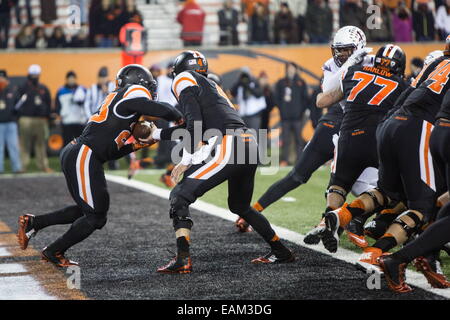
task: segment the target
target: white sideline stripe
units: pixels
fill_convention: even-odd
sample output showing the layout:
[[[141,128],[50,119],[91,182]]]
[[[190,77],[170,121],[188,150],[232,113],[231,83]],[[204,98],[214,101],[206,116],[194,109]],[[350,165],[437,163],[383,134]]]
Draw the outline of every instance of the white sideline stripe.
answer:
[[[336,254],[331,254],[321,245],[306,245],[303,241],[304,235],[298,233],[272,224],[272,226],[280,238],[287,240],[296,244],[346,262],[352,264],[353,264],[359,259],[359,254],[343,248],[339,248]],[[106,174],[106,180],[117,183],[143,191],[165,199],[169,198],[170,191],[166,189],[144,182],[133,180],[129,180],[123,177]],[[450,290],[442,289],[435,289],[430,286],[423,275],[417,272],[409,270],[406,271],[407,282],[412,285],[434,294],[442,296],[450,299]],[[191,207],[210,215],[216,216],[229,221],[235,221],[236,216],[228,210],[200,200],[198,200],[190,206]]]
[[[4,264],[0,264],[0,274],[18,273],[22,273],[27,272],[27,270],[23,265],[16,263],[6,263]],[[0,281],[1,283],[1,279]]]
[[[32,276],[27,275],[25,276],[16,276],[4,277],[0,278],[0,300],[53,300],[56,298],[49,295],[44,292],[39,282],[35,280]]]
[[[0,246],[0,257],[8,257],[13,255],[5,248],[1,248]]]

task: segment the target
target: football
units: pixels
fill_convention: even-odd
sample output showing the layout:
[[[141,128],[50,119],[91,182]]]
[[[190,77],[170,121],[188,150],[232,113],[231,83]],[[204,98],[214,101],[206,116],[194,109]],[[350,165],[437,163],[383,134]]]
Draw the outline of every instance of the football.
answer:
[[[138,121],[134,126],[132,132],[133,137],[137,140],[141,139],[145,139],[148,138],[151,133],[152,130],[153,122],[145,121]]]

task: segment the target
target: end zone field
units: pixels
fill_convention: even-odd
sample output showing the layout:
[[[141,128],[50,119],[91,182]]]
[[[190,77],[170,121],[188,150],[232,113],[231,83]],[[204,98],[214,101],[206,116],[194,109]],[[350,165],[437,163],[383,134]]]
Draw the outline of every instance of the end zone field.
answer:
[[[217,189],[202,200],[212,203],[215,198],[219,207],[197,202],[194,206],[208,212],[194,209],[192,213],[195,221],[192,250],[194,273],[186,275],[162,275],[155,272],[156,268],[166,263],[173,256],[168,250],[175,250],[171,224],[167,213],[168,201],[164,198],[168,192],[151,186],[152,191],[159,192],[159,196],[121,184],[127,182],[120,177],[110,176],[111,208],[107,225],[84,242],[76,246],[67,253],[68,257],[80,263],[81,289],[68,290],[65,280],[72,276],[39,260],[39,251],[66,230],[68,226],[56,226],[41,231],[30,243],[32,247],[22,252],[15,243],[16,222],[18,215],[24,212],[40,214],[71,203],[62,175],[40,176],[25,175],[12,179],[7,177],[0,179],[0,248],[0,299],[249,299],[444,299],[449,296],[445,290],[429,292],[430,287],[416,274],[411,276],[423,288],[417,288],[410,294],[399,295],[389,292],[383,282],[380,290],[368,290],[366,286],[366,275],[358,271],[349,263],[299,245],[301,237],[298,232],[303,232],[316,222],[314,217],[304,218],[321,213],[314,211],[320,208],[323,201],[320,184],[328,172],[320,170],[309,184],[294,192],[295,201],[276,204],[267,214],[273,224],[290,229],[280,229],[280,235],[293,241],[288,244],[296,253],[298,260],[293,264],[265,266],[251,264],[250,260],[265,252],[268,248],[255,233],[237,234],[231,222],[235,217],[219,206],[226,201],[226,194]],[[156,181],[159,172],[149,170],[139,173],[135,180]],[[256,196],[266,187],[265,177],[258,177]],[[139,187],[149,185],[131,181],[131,185]],[[316,201],[321,203],[314,208],[310,205]],[[340,250],[338,255],[347,253]]]

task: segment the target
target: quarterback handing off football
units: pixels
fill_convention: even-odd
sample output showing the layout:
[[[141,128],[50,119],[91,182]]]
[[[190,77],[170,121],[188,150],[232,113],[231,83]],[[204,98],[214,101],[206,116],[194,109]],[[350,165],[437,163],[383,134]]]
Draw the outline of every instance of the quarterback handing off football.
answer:
[[[133,137],[138,141],[142,141],[139,139],[146,140],[149,138],[153,131],[156,127],[154,123],[150,121],[138,121],[134,126],[132,132]]]

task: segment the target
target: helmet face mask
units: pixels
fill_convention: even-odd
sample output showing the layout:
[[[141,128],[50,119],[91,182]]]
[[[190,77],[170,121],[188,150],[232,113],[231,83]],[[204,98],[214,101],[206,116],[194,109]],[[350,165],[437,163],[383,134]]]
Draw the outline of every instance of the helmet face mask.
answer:
[[[341,67],[347,60],[355,50],[364,48],[366,45],[366,37],[363,31],[357,27],[353,26],[346,26],[339,29],[334,36],[331,46],[332,54],[335,62],[338,67]]]
[[[348,46],[340,46],[336,47],[332,46],[331,48],[333,57],[337,65],[340,67],[344,64],[353,53],[356,49],[356,47],[352,45]]]
[[[116,77],[116,85],[119,89],[129,85],[140,85],[148,89],[151,95],[153,100],[157,99],[156,89],[157,91],[157,84],[150,72],[142,66],[137,64],[130,64],[120,69]]]

